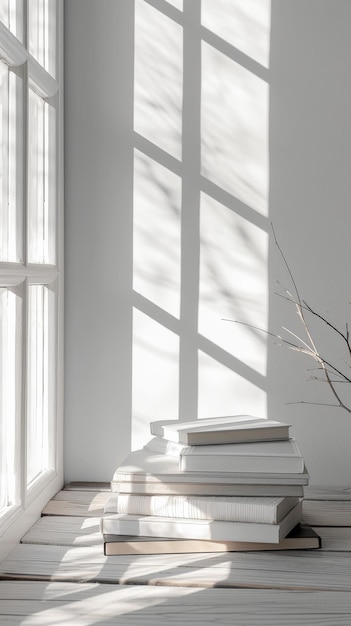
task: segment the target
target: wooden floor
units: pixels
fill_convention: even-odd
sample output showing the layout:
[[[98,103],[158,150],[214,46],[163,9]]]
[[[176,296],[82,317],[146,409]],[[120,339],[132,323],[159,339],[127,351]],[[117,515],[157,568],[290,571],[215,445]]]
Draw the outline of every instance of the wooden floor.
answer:
[[[119,556],[104,557],[99,523],[104,506],[110,495],[107,486],[82,484],[69,486],[46,505],[41,518],[0,566],[0,625],[61,626],[115,625],[132,626],[218,625],[275,626],[305,625],[326,626],[351,626],[351,497],[349,493],[308,492],[304,505],[304,519],[315,526],[322,538],[323,548],[317,551],[265,552],[253,553]]]

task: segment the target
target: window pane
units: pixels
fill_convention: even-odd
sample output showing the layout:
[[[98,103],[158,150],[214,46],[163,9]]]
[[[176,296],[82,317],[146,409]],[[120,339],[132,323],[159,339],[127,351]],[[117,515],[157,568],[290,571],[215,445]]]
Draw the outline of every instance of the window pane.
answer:
[[[50,446],[53,403],[53,352],[54,348],[52,335],[54,326],[54,319],[53,294],[48,287],[41,285],[31,285],[28,289],[28,372],[27,379],[28,383],[27,396],[27,486],[44,471],[50,467]]]
[[[55,64],[56,50],[56,0],[30,0],[28,4],[28,31],[29,51],[34,57],[51,75],[55,76],[56,72]]]
[[[0,0],[0,21],[21,41],[23,41],[23,0]]]
[[[29,189],[28,222],[28,262],[33,263],[42,263],[55,264],[55,194],[56,190],[55,177],[55,109],[30,89],[29,94],[29,174],[28,179]]]
[[[0,447],[1,451],[0,460],[0,511],[14,503],[16,494],[16,483],[19,473],[19,469],[16,465],[16,442],[20,411],[20,394],[16,394],[16,390],[21,389],[20,357],[21,335],[21,299],[13,292],[8,289],[0,288]]]
[[[1,202],[0,209],[0,261],[19,262],[23,261],[22,246],[22,209],[23,197],[22,174],[22,160],[20,156],[23,148],[22,133],[18,132],[22,120],[21,107],[23,91],[22,79],[4,64],[0,62],[0,198]]]

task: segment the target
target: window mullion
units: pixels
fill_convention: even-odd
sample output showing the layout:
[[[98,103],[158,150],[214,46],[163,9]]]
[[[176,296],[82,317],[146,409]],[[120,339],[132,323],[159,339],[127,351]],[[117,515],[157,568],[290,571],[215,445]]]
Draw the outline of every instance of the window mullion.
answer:
[[[56,80],[41,66],[35,58],[28,54],[28,77],[30,86],[37,94],[43,98],[49,98],[55,95],[58,90],[58,84]]]
[[[20,41],[0,22],[0,57],[7,65],[12,66],[20,66],[24,64],[28,58],[28,54],[26,50]]]

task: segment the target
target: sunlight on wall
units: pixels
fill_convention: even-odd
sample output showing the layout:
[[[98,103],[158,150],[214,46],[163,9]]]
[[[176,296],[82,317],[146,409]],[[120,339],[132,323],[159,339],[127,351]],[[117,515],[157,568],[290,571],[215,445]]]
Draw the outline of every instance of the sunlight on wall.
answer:
[[[269,64],[270,42],[270,24],[271,0],[226,0],[202,0],[202,24],[224,40],[258,63],[268,68]]]
[[[239,200],[267,217],[268,211],[268,97],[269,93],[268,86],[264,81],[208,44],[203,42],[202,51],[203,64],[202,75],[202,174],[218,186],[232,194]]]
[[[183,10],[183,0],[165,0],[166,2],[176,8],[181,11]]]
[[[178,376],[179,342],[178,337],[172,332],[139,311],[134,310],[133,321],[133,410],[132,433],[132,450],[140,447],[150,438],[149,427],[149,422],[153,420],[168,419],[178,419]]]
[[[134,171],[134,268],[133,285],[134,289],[152,302],[173,315],[179,317],[180,297],[180,226],[181,182],[180,178],[147,156],[135,150]]]
[[[211,416],[248,414],[261,417],[266,417],[266,395],[264,391],[238,374],[207,355],[199,351],[199,418]]]
[[[217,345],[260,373],[265,375],[267,354],[265,336],[244,325],[225,322],[223,318],[238,320],[263,329],[267,328],[268,306],[268,279],[267,274],[268,234],[206,195],[201,194],[201,210],[200,291],[199,314],[199,332]]]
[[[179,158],[181,154],[182,94],[182,31],[181,27],[142,0],[136,0],[135,24],[135,88],[134,129],[141,135],[172,155]]]
[[[135,52],[133,286],[134,325],[132,446],[134,450],[150,439],[149,422],[158,419],[194,419],[212,415],[247,413],[266,416],[265,384],[267,353],[265,335],[246,326],[224,322],[223,318],[236,319],[263,329],[267,327],[268,303],[268,196],[269,186],[268,125],[269,91],[267,73],[269,54],[270,1],[250,0],[244,3],[237,0],[194,0],[184,3],[175,0],[157,4],[136,0]],[[187,133],[182,138],[182,124]]]

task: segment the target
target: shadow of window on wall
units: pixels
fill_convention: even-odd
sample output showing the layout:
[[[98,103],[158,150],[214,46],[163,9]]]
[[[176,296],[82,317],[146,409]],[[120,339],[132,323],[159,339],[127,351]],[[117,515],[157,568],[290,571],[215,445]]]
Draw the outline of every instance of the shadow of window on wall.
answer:
[[[212,415],[249,413],[266,416],[266,337],[244,325],[229,324],[224,318],[239,319],[259,328],[267,328],[268,304],[268,203],[269,169],[268,153],[270,0],[169,0],[135,0],[134,160],[133,383],[133,448],[141,446],[149,436],[149,421],[157,419],[189,420]]]

